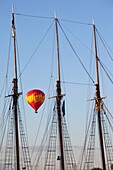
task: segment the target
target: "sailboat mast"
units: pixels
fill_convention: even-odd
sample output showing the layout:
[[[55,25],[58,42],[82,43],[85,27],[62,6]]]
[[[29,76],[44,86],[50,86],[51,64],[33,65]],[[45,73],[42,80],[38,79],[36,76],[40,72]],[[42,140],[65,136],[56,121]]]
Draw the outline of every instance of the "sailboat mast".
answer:
[[[94,21],[93,19],[93,24],[94,38],[94,46],[95,50],[96,64],[96,100],[95,98],[96,104],[96,108],[98,115],[98,122],[99,134],[100,144],[101,154],[102,164],[103,168],[101,169],[105,170],[106,170],[106,168],[105,156],[104,147],[103,136],[102,129],[101,120],[100,105],[101,101],[100,92],[99,75],[98,66],[98,57],[97,52],[96,37],[96,30],[94,22]]]
[[[62,97],[61,92],[60,75],[60,62],[59,51],[59,47],[58,32],[58,23],[57,25],[58,19],[57,21],[56,15],[54,19],[55,21],[56,37],[56,50],[58,65],[58,79],[56,83],[56,91],[57,95],[56,97],[57,105],[58,121],[59,137],[60,145],[60,149],[61,159],[60,157],[61,165],[61,170],[65,170],[64,157],[64,153],[63,140],[62,127],[62,123],[61,108],[61,101]]]
[[[14,40],[14,74],[13,85],[14,83],[13,90],[14,94],[13,95],[13,102],[14,116],[14,120],[15,134],[15,138],[16,154],[16,170],[20,170],[20,166],[19,153],[19,141],[18,126],[18,115],[17,110],[18,94],[18,88],[17,73],[17,69],[16,54],[16,44],[15,31],[14,16],[14,7],[12,10],[12,36]]]

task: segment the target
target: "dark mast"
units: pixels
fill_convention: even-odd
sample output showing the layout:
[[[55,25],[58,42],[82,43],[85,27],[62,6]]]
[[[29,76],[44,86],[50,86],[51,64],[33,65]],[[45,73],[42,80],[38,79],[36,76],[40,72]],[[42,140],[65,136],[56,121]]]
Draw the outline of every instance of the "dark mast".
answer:
[[[12,8],[12,36],[14,40],[14,72],[13,87],[13,102],[14,116],[14,120],[15,134],[15,138],[16,154],[16,170],[20,170],[20,166],[19,153],[19,141],[18,126],[18,115],[17,110],[18,96],[19,96],[18,91],[18,87],[17,72],[17,68],[16,53],[16,40],[15,31],[14,16],[14,8]]]
[[[64,156],[64,152],[63,139],[62,128],[62,124],[61,109],[61,101],[63,94],[62,96],[61,91],[60,76],[60,62],[59,51],[59,47],[58,32],[58,21],[56,17],[56,15],[54,19],[55,21],[56,37],[56,50],[58,65],[58,80],[56,82],[56,94],[57,92],[56,99],[57,105],[58,121],[59,137],[60,146],[60,150],[61,158],[60,157],[61,161],[61,170],[65,170]]]
[[[97,52],[96,39],[96,28],[93,20],[93,24],[94,38],[94,46],[95,50],[96,64],[96,96],[95,101],[97,113],[98,121],[99,136],[100,142],[101,155],[102,163],[102,169],[105,170],[106,170],[106,168],[105,155],[104,148],[103,136],[102,131],[101,119],[100,110],[100,105],[101,101],[100,92],[99,77],[98,64],[98,59],[99,61]]]

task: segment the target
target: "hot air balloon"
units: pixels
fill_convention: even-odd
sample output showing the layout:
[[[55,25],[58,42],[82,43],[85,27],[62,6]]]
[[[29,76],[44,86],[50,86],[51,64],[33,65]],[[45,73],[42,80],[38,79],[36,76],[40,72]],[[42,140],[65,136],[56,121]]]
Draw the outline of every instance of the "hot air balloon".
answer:
[[[30,90],[26,95],[26,99],[28,103],[35,111],[36,114],[38,109],[41,105],[42,105],[45,99],[45,95],[41,90],[35,89],[34,90]]]

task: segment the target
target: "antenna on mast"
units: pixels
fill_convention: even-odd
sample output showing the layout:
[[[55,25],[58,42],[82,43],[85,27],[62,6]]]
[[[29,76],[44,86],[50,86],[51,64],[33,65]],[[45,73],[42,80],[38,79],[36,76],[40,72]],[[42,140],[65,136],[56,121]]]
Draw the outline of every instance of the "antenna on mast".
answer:
[[[54,17],[56,20],[56,11],[54,9]]]
[[[12,7],[12,36],[14,40],[14,72],[13,87],[13,102],[14,116],[14,120],[15,134],[15,138],[16,154],[16,170],[20,170],[20,165],[19,150],[19,139],[18,124],[18,114],[17,109],[18,111],[17,106],[19,93],[18,95],[18,88],[17,73],[17,68],[16,53],[16,42],[15,31],[14,16],[14,7]]]
[[[106,170],[106,166],[105,155],[104,146],[103,135],[102,130],[101,117],[101,113],[100,109],[102,98],[100,96],[100,89],[99,78],[98,63],[98,56],[97,52],[96,37],[96,28],[94,23],[94,19],[93,18],[93,23],[94,39],[94,46],[95,50],[96,66],[96,94],[95,103],[97,112],[98,122],[99,136],[100,142],[101,156],[103,169]]]
[[[58,79],[56,83],[56,94],[57,92],[56,98],[57,106],[58,122],[59,138],[60,146],[61,162],[61,169],[64,170],[65,170],[64,155],[64,150],[63,141],[62,126],[62,122],[61,107],[61,101],[63,94],[62,96],[61,91],[60,76],[60,61],[59,50],[59,46],[58,31],[58,21],[56,17],[56,12],[55,15],[55,19],[54,17],[55,22],[56,36],[56,52],[57,58],[58,74]]]

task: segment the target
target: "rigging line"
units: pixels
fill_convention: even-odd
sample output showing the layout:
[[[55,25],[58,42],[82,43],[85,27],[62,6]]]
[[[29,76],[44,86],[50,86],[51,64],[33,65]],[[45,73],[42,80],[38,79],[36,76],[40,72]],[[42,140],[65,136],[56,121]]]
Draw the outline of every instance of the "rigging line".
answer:
[[[113,127],[111,122],[110,121],[108,116],[107,115],[106,113],[106,117],[111,128],[111,129],[113,133]]]
[[[9,102],[9,99],[7,103],[6,102],[2,112],[2,114],[0,118],[0,132],[4,126],[5,123],[7,119],[7,113],[5,113],[6,109],[6,107],[10,106],[9,107],[8,111],[9,109],[10,111],[12,101],[12,97]]]
[[[86,48],[93,54],[95,55],[93,51],[80,40],[76,35],[65,26],[63,25],[67,31],[71,34],[73,35],[71,36],[74,36],[77,40],[79,42]]]
[[[10,41],[9,40],[8,61],[7,61],[7,69],[6,69],[6,75],[5,75],[5,79],[4,79],[3,87],[2,87],[2,90],[1,89],[0,98],[2,96],[3,90],[5,88],[5,95],[6,95],[6,86],[7,86],[8,70],[9,69],[9,61],[11,60],[9,58],[10,58],[10,50],[11,48],[10,48],[11,47],[11,36],[10,36]],[[11,34],[10,34],[11,35]],[[5,85],[6,84],[6,85]]]
[[[48,119],[47,120],[45,131],[42,140],[41,140],[41,143],[40,146],[44,146],[41,148],[41,151],[39,153],[37,152],[37,154],[35,158],[34,163],[33,164],[35,164],[35,167],[38,165],[38,162],[39,162],[41,155],[43,151],[43,148],[45,148],[46,146],[45,144],[47,142],[47,139],[48,139],[48,134],[49,134],[51,128],[52,128],[52,121],[54,117],[54,114],[53,115],[48,115]],[[52,105],[51,107],[53,107]],[[50,110],[52,110],[51,108]],[[36,164],[35,164],[36,161]],[[53,116],[53,117],[52,116]],[[52,118],[51,117],[52,117]]]
[[[91,48],[90,53],[91,51],[90,56],[90,60],[89,69],[88,69],[90,73],[93,73],[91,75],[95,74],[94,73],[93,60],[92,54],[95,54],[91,52],[94,50],[92,50],[93,48],[93,40],[91,44]],[[87,97],[85,98],[89,99],[92,98],[93,94],[92,91],[92,87],[90,86],[92,85],[88,86],[87,91]],[[87,121],[89,116],[89,112],[90,110],[89,103],[86,108],[86,114],[87,112],[86,117],[86,121],[85,132],[86,134],[87,128],[87,123],[88,125]],[[90,82],[90,79],[88,79],[88,84],[92,84]],[[93,39],[93,34],[92,36],[92,41]],[[92,70],[92,68],[93,68],[93,69]]]
[[[44,114],[45,106],[47,105],[44,105],[44,106],[41,118],[38,129],[35,140],[31,154],[31,159],[33,156],[33,154],[36,144],[39,134],[42,122],[42,121]],[[36,154],[35,158],[34,162],[35,161],[37,156]],[[37,152],[37,154],[38,154],[38,153]]]
[[[111,76],[113,76],[113,75],[108,68],[104,65],[102,61],[100,61],[100,58],[99,60],[103,66],[104,66]]]
[[[46,129],[44,133],[43,138],[42,138],[40,146],[43,146],[40,151],[39,154],[37,151],[37,155],[36,155],[34,160],[33,163],[34,165],[36,161],[36,165],[34,166],[37,166],[38,162],[40,159],[43,149],[45,146],[45,144],[44,144],[47,140],[47,135],[50,122],[51,116],[49,113],[46,125],[46,128],[44,129]],[[35,147],[38,136],[38,132],[39,133],[38,131],[37,135],[34,146],[33,147],[32,154],[34,151]],[[49,88],[50,90],[50,86],[52,78],[52,77],[51,77],[49,85]],[[46,94],[49,94],[49,90],[48,91],[48,93]],[[52,110],[51,108],[50,110]],[[47,95],[47,96],[48,96],[49,95]],[[52,107],[52,106],[51,105],[51,107]],[[44,110],[45,110],[45,109],[44,108]],[[44,111],[43,110],[43,112],[44,112]],[[32,155],[31,156],[32,158]]]
[[[33,53],[26,64],[22,70],[22,71],[19,76],[18,78],[22,75],[24,71],[30,62],[31,60],[34,56],[37,50],[38,50],[44,39],[47,35],[54,22],[55,21],[53,21],[46,32],[43,37],[40,41],[38,45]]]
[[[7,76],[6,74],[3,84],[2,89],[0,94],[0,98],[1,98],[3,91],[5,87],[5,84],[8,84],[6,82]]]
[[[91,23],[87,23],[76,21],[72,20],[74,21],[63,19],[59,19],[59,20],[72,23],[85,25],[89,25],[92,26],[92,24]]]
[[[45,140],[47,133],[50,121],[51,117],[50,113],[49,115],[48,113],[48,120],[47,118],[46,129],[45,127],[46,130],[45,131],[40,145],[42,146],[42,144],[47,140]],[[39,126],[35,141],[32,151],[31,158],[32,158],[36,143],[38,138],[39,132],[41,125],[44,112],[46,105],[47,101],[44,106],[43,112]],[[36,156],[35,156],[33,164],[35,164],[35,160],[36,162],[36,166],[37,164],[37,163],[39,160],[42,153],[43,152],[38,153],[38,151]],[[53,77],[51,77],[49,82],[49,86],[48,90],[47,95],[48,96],[50,89],[51,82]],[[43,151],[43,147],[42,150],[40,151]]]
[[[35,148],[38,137],[41,126],[42,121],[44,113],[44,112],[46,105],[45,103],[42,116],[40,121],[38,130],[36,136],[34,144],[31,155],[31,159],[33,157],[33,153]],[[44,129],[46,129],[44,133],[43,138],[42,138],[40,146],[43,146],[44,141],[47,141],[45,140],[48,129],[50,120],[49,121],[49,117],[47,121],[46,128]],[[39,158],[40,159],[41,154],[43,150],[43,147],[42,147],[40,152],[38,153],[37,151],[37,155],[36,153],[33,164],[35,164],[35,162],[38,162]],[[47,102],[46,101],[46,103],[47,103]],[[38,158],[37,159],[37,157],[38,157]],[[37,164],[38,163],[36,163],[36,164]],[[36,161],[36,160],[37,160],[37,161]]]
[[[16,15],[21,16],[34,18],[45,19],[54,19],[54,17],[40,16],[27,14],[19,13],[13,13]],[[74,21],[70,20],[68,20],[59,18],[59,20],[67,22],[76,23],[77,24],[88,25],[92,26],[92,24],[91,23],[87,23],[76,21],[72,20]]]
[[[26,116],[25,110],[25,106],[24,103],[25,105],[24,101],[24,97],[22,94],[22,103],[23,111],[25,126],[25,130],[27,142],[28,149],[29,148],[28,137],[27,125]],[[21,71],[20,66],[19,53],[18,46],[18,42],[16,43],[17,45],[17,55],[19,70],[19,75],[20,73],[20,69]],[[23,88],[21,76],[20,77],[20,88],[23,94]],[[16,35],[16,42],[17,40],[17,33]],[[19,105],[19,103],[17,104]],[[18,107],[19,107],[20,106],[18,106]]]
[[[39,147],[40,150],[39,149],[36,155],[33,164],[35,164],[36,167],[39,161],[43,151],[43,150],[45,146],[45,142],[47,141],[47,134],[48,134],[48,130],[49,130],[49,124],[50,124],[51,120],[50,121],[51,117],[48,117],[47,123],[46,123],[46,128],[45,128],[45,131],[42,140],[41,140],[41,143]],[[40,147],[41,146],[41,148]],[[43,146],[43,147],[42,147]],[[39,152],[40,151],[40,152]],[[36,162],[36,163],[35,163]]]
[[[88,140],[88,136],[90,132],[90,128],[92,121],[91,122],[93,115],[94,113],[95,115],[93,107],[95,106],[92,104],[92,108],[90,116],[87,120],[87,126],[85,132],[86,130],[85,134],[85,138],[83,147],[81,155],[81,158],[79,158],[80,160],[80,166],[79,164],[80,168],[80,170],[82,166],[85,153]]]
[[[54,63],[54,56],[53,58],[55,49],[54,46],[55,48],[55,37],[54,35],[53,37],[53,45],[52,50],[52,54],[51,58],[52,56],[51,63],[51,77],[53,77],[53,73]],[[55,35],[55,31],[54,34]]]
[[[45,147],[45,144],[45,143],[47,140],[47,135],[49,132],[49,127],[51,120],[51,116],[53,115],[48,114],[48,120],[47,118],[46,128],[44,129],[46,129],[44,133],[43,138],[42,138],[40,146],[43,146],[44,146],[44,147],[42,147],[41,151],[38,153],[37,151],[37,154],[33,163],[34,165],[36,161],[36,164],[35,166],[37,166],[38,162],[40,159],[43,149]],[[52,77],[51,77],[48,90],[47,96],[48,96],[50,88],[50,84],[51,84]],[[52,110],[52,109],[53,108],[49,109]],[[49,106],[52,107],[54,106]],[[38,160],[36,160],[36,159],[37,159]]]
[[[14,136],[13,129],[13,123],[11,127],[11,125],[12,119],[14,122],[14,118],[12,113],[14,113],[10,111],[12,110],[10,108],[9,120],[8,118],[7,132],[6,130],[7,133],[6,138],[5,151],[4,149],[5,153],[5,157],[3,158],[5,158],[5,162],[3,163],[6,163],[6,161],[9,165],[9,161],[11,165],[12,163],[12,158],[11,153],[13,151],[9,152],[11,151],[8,151],[9,147],[9,143],[10,145],[12,142],[13,145],[13,134]],[[12,139],[9,138],[9,134],[10,136],[12,133]],[[11,150],[14,148],[11,146],[11,144],[10,147],[12,147],[11,149]],[[9,142],[12,141],[11,143]]]
[[[11,110],[12,109],[8,110],[7,117],[6,118],[6,122],[4,126],[4,128],[2,134],[2,139],[0,143],[0,152],[3,144],[6,128],[7,124],[8,117],[9,118],[10,118]]]
[[[61,81],[61,83],[71,84],[78,85],[83,85],[90,86],[94,86],[94,84],[90,84],[80,83],[71,82]]]
[[[113,84],[113,82],[109,75],[102,64],[100,60],[99,61],[99,62],[101,66],[105,72],[112,84]]]
[[[113,116],[106,106],[104,102],[104,106],[107,111],[113,120]]]
[[[48,87],[47,97],[49,94],[51,83],[53,78],[53,63],[54,61],[53,61],[53,57],[52,57],[52,64],[51,64],[51,76],[50,76],[50,80],[49,80],[49,87]],[[35,139],[35,142],[32,151],[31,157],[32,157],[35,148],[35,145],[36,145],[37,139],[38,138],[38,134],[39,132],[37,132],[36,139]],[[53,56],[54,53],[54,43],[55,42],[53,38],[53,48],[52,48],[52,56]],[[36,158],[35,158],[35,160],[34,160],[35,163]],[[39,129],[40,129],[40,126],[39,126]],[[43,110],[44,113],[44,110]],[[43,121],[41,120],[41,121]],[[36,157],[38,157],[36,156]],[[47,128],[46,128],[47,129]],[[38,131],[39,131],[39,130]]]
[[[9,111],[11,107],[11,103],[9,99],[5,101],[5,100],[4,98],[4,103],[3,108],[0,119],[0,124],[3,124],[1,125],[0,126],[0,130],[4,125],[4,123],[6,120],[7,115],[6,110],[9,105]]]
[[[66,103],[65,109],[66,110],[68,111],[66,111],[67,119],[68,129],[70,133],[70,127],[69,116],[68,105]],[[61,59],[63,58],[60,58],[61,64],[62,68],[61,66],[62,76],[62,80],[65,80],[64,75],[63,68],[63,64]],[[61,81],[59,82],[64,83],[62,87],[62,89],[64,92],[64,94],[66,94],[66,90],[65,81]],[[66,97],[64,98],[63,96],[63,100],[66,102]]]
[[[24,99],[23,95],[22,94],[22,99],[23,111],[25,122],[25,129],[27,138],[28,139],[27,125],[26,116],[25,112]],[[20,69],[21,71],[20,64],[19,55],[18,44],[17,39],[17,35],[16,33],[16,38],[17,52],[17,56],[19,69],[19,75],[20,73]],[[23,91],[23,89],[21,75],[20,77],[20,86],[22,93]],[[27,141],[28,141],[29,140],[27,140]]]
[[[41,126],[42,121],[44,113],[45,107],[44,107],[42,116],[41,117],[41,118],[38,129],[35,140],[31,154],[31,159],[33,157],[33,153],[35,148],[38,137]],[[35,157],[35,159],[36,159],[36,158]]]
[[[96,29],[98,35],[109,56],[113,62],[113,59],[110,53],[109,52],[103,40],[101,37],[97,29]],[[108,48],[110,48],[108,47]],[[107,45],[108,46],[108,45]]]
[[[21,16],[34,18],[47,19],[55,19],[52,17],[40,16],[31,15],[27,14],[17,13],[13,13],[16,15]]]
[[[74,53],[78,59],[84,69],[89,77],[93,83],[94,84],[95,84],[94,80],[92,78],[83,64],[80,58],[72,45],[64,31],[59,22],[58,20],[58,23],[64,35],[68,42]]]

